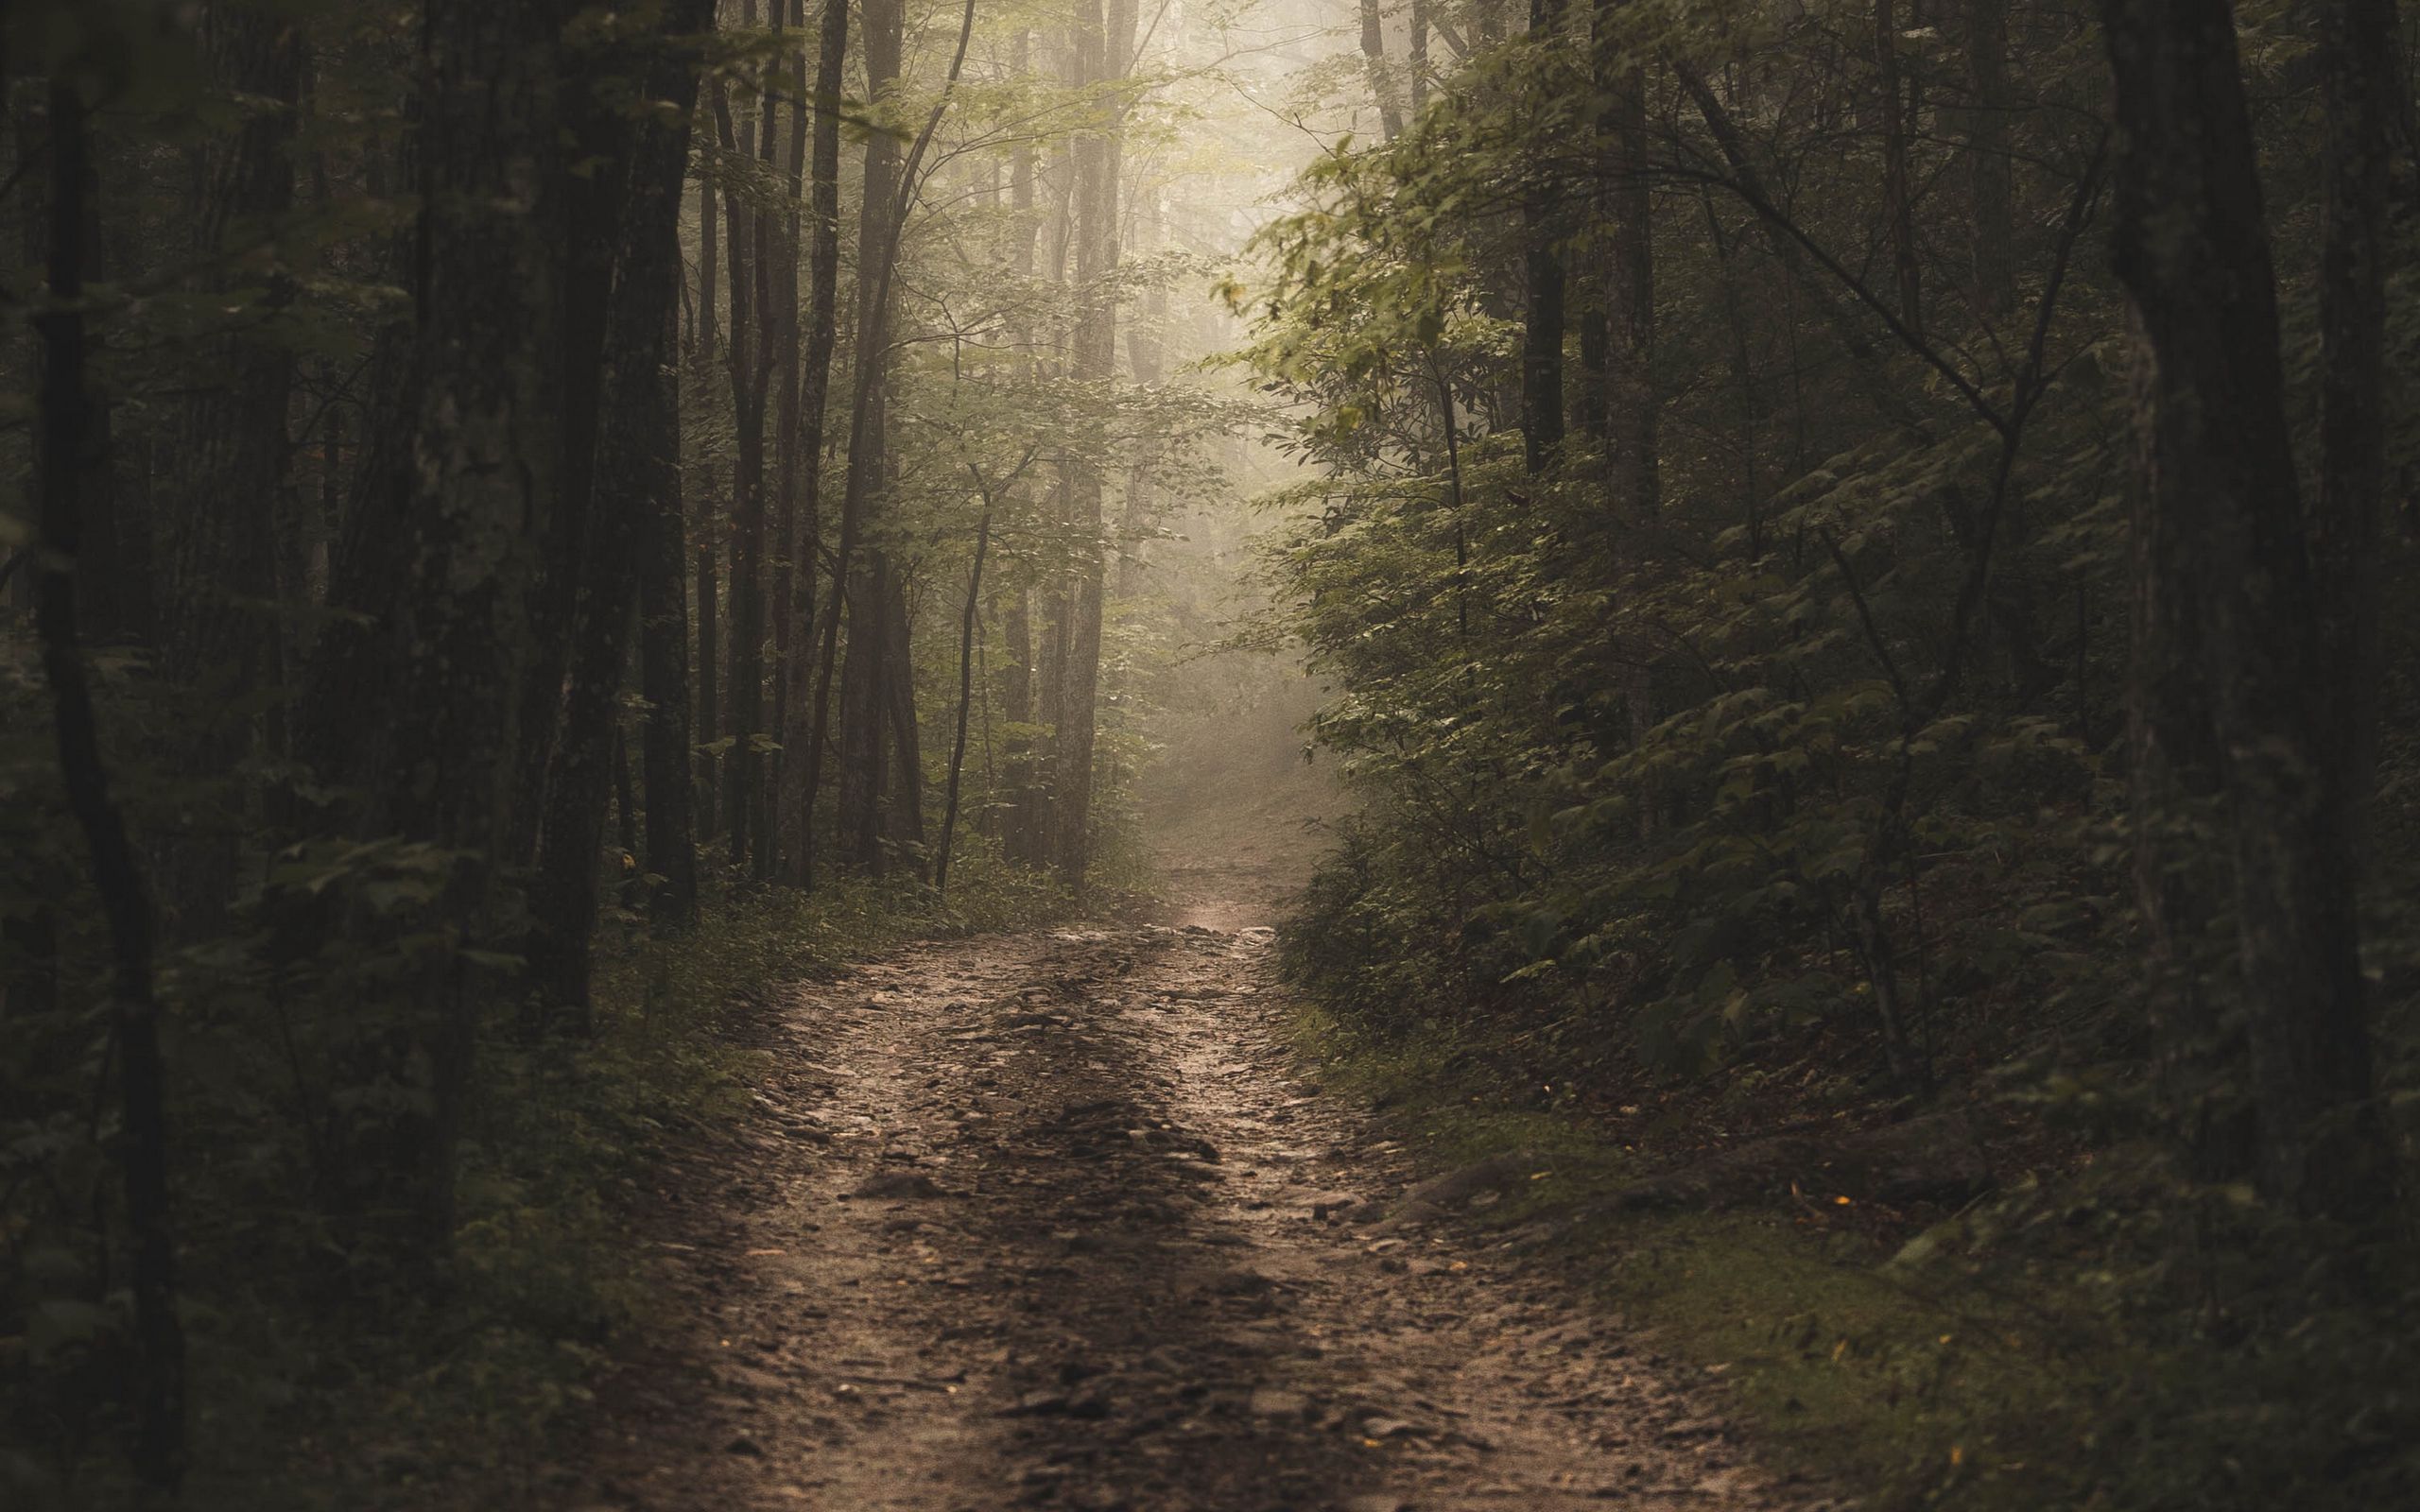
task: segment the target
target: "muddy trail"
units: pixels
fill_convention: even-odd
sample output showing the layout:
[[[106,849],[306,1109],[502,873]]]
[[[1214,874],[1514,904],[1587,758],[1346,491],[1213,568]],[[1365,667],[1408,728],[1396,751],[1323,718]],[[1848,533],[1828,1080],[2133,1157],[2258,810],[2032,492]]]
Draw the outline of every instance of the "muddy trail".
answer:
[[[678,1336],[619,1374],[568,1506],[588,1509],[813,1508],[976,1512],[1003,1507],[1429,1512],[1457,1508],[1811,1509],[1816,1503],[1756,1469],[1708,1394],[1578,1300],[1570,1283],[1518,1241],[1449,1221],[1421,1228],[1385,1219],[1392,1198],[1426,1174],[1361,1113],[1305,1079],[1282,1040],[1284,1005],[1268,976],[1269,931],[1190,924],[1091,929],[929,944],[771,1004],[757,1029],[770,1057],[746,1128],[692,1152],[664,1180],[664,1207],[640,1237],[670,1255]]]

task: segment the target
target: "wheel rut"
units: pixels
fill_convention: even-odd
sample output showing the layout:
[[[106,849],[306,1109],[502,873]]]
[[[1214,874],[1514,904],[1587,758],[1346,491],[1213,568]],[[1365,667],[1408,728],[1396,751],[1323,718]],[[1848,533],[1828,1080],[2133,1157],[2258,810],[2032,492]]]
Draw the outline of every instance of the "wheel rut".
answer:
[[[1303,1080],[1282,1040],[1284,1005],[1267,972],[1268,931],[1142,926],[932,943],[790,995],[766,1022],[771,1053],[745,1130],[672,1175],[664,1213],[638,1239],[666,1248],[672,1305],[693,1323],[608,1385],[600,1430],[566,1506],[648,1509],[809,1507],[842,1512],[980,1512],[1006,1507],[1188,1512],[1430,1512],[1464,1508],[1810,1509],[1817,1503],[1758,1471],[1707,1400],[1609,1320],[1582,1309],[1568,1282],[1495,1237],[1445,1228],[1388,1232],[1367,1221],[1417,1176],[1411,1158],[1348,1108]]]

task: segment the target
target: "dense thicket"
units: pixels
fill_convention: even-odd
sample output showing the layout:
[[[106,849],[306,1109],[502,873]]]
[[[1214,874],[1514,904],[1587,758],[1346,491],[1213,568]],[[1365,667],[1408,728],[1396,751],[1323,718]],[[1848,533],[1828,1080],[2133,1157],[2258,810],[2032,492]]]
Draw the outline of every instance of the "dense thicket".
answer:
[[[2409,1330],[2360,1336],[2411,1276],[2396,1182],[2414,1080],[2411,683],[2408,493],[2416,445],[2411,37],[2392,4],[2113,0],[2095,10],[1982,0],[1919,7],[1540,4],[1524,18],[1482,5],[1433,51],[1434,7],[1363,29],[1377,110],[1309,174],[1300,209],[1263,233],[1274,278],[1228,291],[1259,323],[1250,361],[1298,410],[1310,518],[1274,546],[1269,569],[1298,608],[1284,624],[1340,690],[1315,721],[1364,798],[1289,947],[1301,978],[1389,1033],[1447,1020],[1550,1080],[1631,1101],[1642,1074],[1716,1079],[1737,1128],[1870,1122],[1945,1099],[1990,1107],[2005,1160],[2092,1168],[2126,1195],[2025,1197],[2076,1225],[2049,1251],[2184,1333],[2239,1344],[2233,1367],[2333,1380],[2310,1437],[2253,1469],[2188,1448],[2152,1500],[2305,1499],[2325,1455],[2383,1452],[2408,1410]]]

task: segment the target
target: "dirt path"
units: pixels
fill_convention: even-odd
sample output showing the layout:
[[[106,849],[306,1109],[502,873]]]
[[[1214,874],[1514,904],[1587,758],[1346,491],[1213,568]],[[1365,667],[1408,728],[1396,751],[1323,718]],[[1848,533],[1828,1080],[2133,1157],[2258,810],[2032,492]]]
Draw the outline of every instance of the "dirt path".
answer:
[[[1409,1159],[1339,1102],[1294,1078],[1265,970],[1268,932],[1151,926],[937,943],[796,996],[770,1021],[776,1067],[736,1147],[692,1173],[666,1233],[696,1334],[626,1374],[575,1507],[982,1511],[1015,1506],[1239,1511],[1624,1507],[1723,1512],[1807,1506],[1745,1465],[1725,1425],[1616,1330],[1577,1311],[1558,1279],[1516,1251],[1453,1228],[1386,1232],[1365,1220],[1415,1177]]]

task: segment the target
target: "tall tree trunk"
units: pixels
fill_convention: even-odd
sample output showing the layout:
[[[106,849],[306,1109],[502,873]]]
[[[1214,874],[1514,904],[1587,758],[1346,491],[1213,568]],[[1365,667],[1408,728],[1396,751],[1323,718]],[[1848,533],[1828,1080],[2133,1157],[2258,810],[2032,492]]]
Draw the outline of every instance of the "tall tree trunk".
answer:
[[[1384,140],[1391,143],[1400,136],[1404,125],[1397,89],[1385,57],[1383,26],[1379,0],[1359,0],[1360,44],[1372,91],[1379,110]]]
[[[697,905],[695,794],[690,719],[689,641],[685,575],[688,563],[680,459],[680,375],[676,367],[658,370],[647,407],[633,419],[639,432],[653,438],[651,455],[670,461],[648,495],[639,523],[637,595],[642,695],[647,704],[642,741],[647,870],[660,879],[648,896],[649,927],[659,935],[677,933],[695,925]]]
[[[888,716],[883,684],[890,660],[885,648],[890,576],[887,555],[872,551],[852,570],[847,595],[849,629],[840,690],[839,773],[837,792],[843,853],[850,864],[864,871],[879,873],[886,858],[882,844]]]
[[[1523,201],[1527,301],[1521,376],[1521,411],[1527,470],[1535,474],[1550,468],[1561,451],[1564,429],[1563,368],[1565,329],[1565,266],[1557,246],[1561,233],[1556,192],[1543,184],[1530,187]],[[1562,11],[1561,0],[1530,0],[1530,29],[1534,38],[1548,39],[1559,26]]]
[[[2102,0],[2120,144],[2116,266],[2132,298],[2144,362],[2137,396],[2145,507],[2204,541],[2201,556],[2138,557],[2140,594],[2190,596],[2194,578],[2206,587],[2189,626],[2211,693],[2207,720],[2221,762],[2236,881],[2237,936],[2258,1119],[2261,1187],[2275,1201],[2344,1221],[2368,1221],[2392,1200],[2390,1152],[2375,1105],[2358,922],[2342,824],[2347,753],[2330,748],[2320,624],[2287,421],[2274,285],[2231,7],[2223,0]]]
[[[1004,672],[1002,713],[1011,730],[1004,742],[1003,760],[1007,807],[1003,817],[1004,850],[1011,860],[1030,866],[1039,860],[1035,840],[1032,742],[1028,731],[1033,721],[1033,654],[1029,610],[1030,590],[1021,584],[1009,593],[1003,618],[1003,632],[1008,661]]]
[[[601,384],[608,320],[601,316],[615,282],[616,254],[622,244],[625,186],[635,122],[603,101],[593,82],[621,64],[605,41],[581,35],[579,55],[567,60],[583,82],[563,92],[558,108],[570,158],[555,182],[557,203],[546,229],[561,249],[554,327],[561,351],[549,353],[557,371],[555,392],[561,455],[555,470],[560,483],[536,542],[528,627],[531,662],[526,679],[517,736],[515,787],[509,799],[507,854],[515,865],[534,857],[550,763],[564,730],[571,655],[590,565]]]
[[[2397,86],[2395,0],[2331,0],[2320,9],[2323,114],[2319,487],[2309,523],[2321,667],[2331,673],[2322,739],[2344,763],[2337,824],[2358,864],[2376,772],[2377,689],[2382,672],[2377,621],[2380,503],[2386,489],[2386,271],[2390,256],[2389,170]]]
[[[555,181],[558,17],[546,6],[496,6],[490,0],[428,0],[424,9],[418,279],[418,356],[409,399],[389,418],[405,436],[404,542],[389,633],[396,651],[388,758],[356,826],[361,836],[426,844],[457,858],[429,924],[468,947],[489,941],[499,913],[499,864],[527,658],[530,555],[553,503],[562,451],[555,404],[557,280],[544,206],[532,213],[527,196]],[[435,954],[419,976],[409,1064],[423,1100],[389,1131],[382,1151],[404,1186],[386,1205],[407,1213],[405,1237],[430,1261],[446,1253],[454,1226],[453,1155],[481,1005],[495,991],[487,968],[460,950]]]
[[[638,901],[639,885],[629,870],[642,853],[635,787],[626,734],[617,720],[610,745],[616,847],[619,853],[615,869],[621,875],[616,889],[618,904],[626,909]]]
[[[1988,318],[1998,321],[2015,309],[2012,163],[2008,147],[2011,102],[2007,70],[2009,0],[1970,0],[1966,59],[1973,103],[1966,148],[1970,199],[1969,257],[1978,308]]]
[[[775,478],[770,537],[773,558],[770,592],[772,661],[767,674],[772,707],[766,726],[774,746],[763,764],[763,781],[756,803],[758,835],[753,848],[757,878],[770,881],[782,864],[781,796],[786,765],[792,663],[798,660],[795,625],[812,625],[812,549],[800,535],[802,406],[804,403],[798,268],[806,165],[808,104],[799,101],[791,110],[789,136],[783,160],[789,192],[788,207],[775,245],[780,257],[769,285],[774,317],[769,334],[778,386],[774,427]],[[794,3],[803,23],[804,0],[773,0],[777,28],[785,21],[784,10]],[[804,77],[804,55],[802,47],[791,66]]]
[[[233,776],[253,740],[251,720],[227,711],[241,694],[279,682],[279,641],[259,606],[278,598],[276,504],[285,490],[289,455],[286,420],[296,374],[293,352],[273,331],[233,334],[213,342],[213,380],[186,404],[186,500],[179,511],[162,649],[167,678],[182,688],[210,695],[201,705],[214,711],[174,758],[182,777],[225,783],[223,799],[195,832],[171,837],[162,849],[162,892],[171,938],[191,939],[221,931],[237,886],[237,847],[244,798]],[[233,4],[209,13],[206,39],[219,80],[231,94],[273,103],[256,110],[208,166],[212,188],[201,207],[198,252],[212,261],[232,255],[231,235],[251,236],[291,211],[294,194],[293,137],[302,70],[301,29],[287,17]],[[272,270],[251,319],[274,313],[291,301],[296,286],[284,273]],[[254,276],[231,266],[212,275],[214,288],[239,288]]]
[[[809,215],[813,225],[810,311],[801,374],[799,457],[803,527],[797,570],[803,592],[795,612],[801,640],[816,623],[813,592],[821,541],[821,464],[832,358],[837,337],[837,279],[839,241],[839,100],[845,78],[848,0],[825,0],[819,43]],[[790,662],[791,697],[783,731],[791,773],[782,791],[783,856],[788,881],[801,888],[813,885],[813,816],[822,775],[823,701],[828,695],[828,673],[817,683],[819,670],[828,668],[833,652],[829,640],[838,622],[834,616],[821,646],[800,645]],[[841,586],[836,577],[832,598],[837,604]]]
[[[642,552],[665,496],[677,493],[677,417],[665,414],[663,380],[682,274],[678,222],[697,87],[692,57],[668,43],[702,30],[712,21],[713,0],[676,0],[663,14],[657,55],[644,65],[648,97],[673,107],[637,126],[624,175],[619,277],[603,312],[599,391],[606,422],[596,431],[595,497],[572,621],[565,712],[546,774],[544,820],[532,893],[531,978],[545,1006],[580,1033],[591,1028],[589,989],[591,942],[598,909],[598,856],[617,729],[616,708],[628,660]]]
[[[923,809],[924,771],[915,698],[913,645],[907,608],[905,575],[894,571],[884,601],[886,619],[883,646],[888,662],[880,691],[885,702],[882,716],[892,741],[895,780],[882,815],[884,833],[897,852],[908,858],[912,869],[920,878],[925,874],[926,835]]]
[[[1428,92],[1427,63],[1430,25],[1427,0],[1411,0],[1409,19],[1408,65],[1411,112],[1415,118],[1425,110]]]
[[[868,142],[861,227],[857,361],[851,415],[850,446],[836,564],[836,580],[846,582],[852,640],[843,675],[844,737],[841,789],[844,833],[855,832],[854,861],[871,870],[880,865],[881,813],[850,813],[852,753],[872,758],[856,774],[855,795],[861,799],[880,792],[881,721],[894,697],[883,685],[892,664],[884,647],[885,597],[895,591],[887,557],[876,552],[861,578],[852,567],[857,538],[874,497],[890,479],[886,413],[890,361],[889,315],[892,279],[919,165],[948,106],[965,60],[976,11],[975,0],[967,0],[942,93],[902,162],[890,133],[872,133]],[[905,13],[897,0],[880,0],[864,8],[864,51],[870,89],[877,96],[895,87],[899,74]],[[819,676],[813,751],[821,751],[832,665],[828,655]],[[876,723],[859,738],[847,726],[847,710],[854,707]],[[833,646],[841,594],[835,597],[823,640]],[[912,698],[912,689],[901,688],[896,695]]]
[[[1899,31],[1893,0],[1875,0],[1875,43],[1884,149],[1884,219],[1893,252],[1894,280],[1900,318],[1910,331],[1920,334],[1924,329],[1920,263],[1913,227],[1913,191],[1909,156],[1910,113],[1906,105],[1899,53]]]
[[[1103,481],[1093,460],[1080,457],[1067,470],[1068,524],[1076,541],[1077,562],[1069,603],[1067,654],[1056,741],[1054,862],[1063,882],[1080,892],[1089,864],[1104,593]],[[1078,138],[1075,179],[1076,281],[1081,309],[1072,345],[1071,375],[1080,382],[1106,382],[1115,372],[1116,304],[1111,282],[1119,261],[1118,209],[1123,103],[1108,100],[1109,119],[1102,129]],[[1098,0],[1081,0],[1075,15],[1079,81],[1098,85],[1120,81],[1132,50],[1135,25],[1133,0],[1110,0],[1105,18]]]
[[[974,648],[982,576],[989,541],[992,512],[988,493],[978,523],[960,628],[959,692],[953,742],[947,775],[943,815],[934,870],[936,895],[944,897],[959,811],[962,773],[969,731],[974,685]]]
[[[698,355],[702,370],[711,374],[716,362],[719,327],[719,221],[715,186],[711,170],[700,174],[699,182],[700,247],[699,270],[700,305],[697,318]]]
[[[762,794],[758,783],[766,528],[765,471],[765,413],[769,362],[767,336],[768,216],[727,194],[725,232],[731,322],[726,342],[735,431],[732,548],[728,579],[728,677],[724,691],[724,732],[732,743],[723,762],[724,784],[721,821],[733,865],[745,866],[754,830],[753,805]],[[720,147],[726,161],[736,163],[751,150],[747,122],[735,130],[726,94],[717,88],[713,98]],[[774,104],[769,95],[760,104],[768,149]],[[753,3],[746,6],[746,19],[753,24]]]
[[[861,868],[874,870],[882,864],[881,821],[886,707],[883,681],[890,661],[883,648],[890,571],[879,551],[861,565],[855,560],[858,540],[887,472],[886,397],[889,366],[888,289],[900,230],[892,221],[902,176],[896,138],[876,132],[867,137],[860,226],[856,366],[838,550],[847,587],[849,637],[841,676],[840,822],[849,862]],[[901,61],[903,12],[898,0],[873,0],[861,10],[865,65],[871,94],[879,97],[896,88]]]
[[[130,1245],[135,1369],[132,1395],[138,1472],[154,1487],[172,1494],[185,1465],[185,1350],[176,1302],[175,1256],[167,1178],[168,1135],[153,966],[155,916],[140,863],[109,784],[77,620],[84,497],[92,480],[111,465],[92,424],[94,404],[87,382],[88,318],[83,311],[90,163],[88,109],[78,81],[61,77],[49,87],[49,309],[36,318],[44,349],[41,383],[41,512],[35,607],[62,784],[87,847],[107,926],[111,956],[110,1004],[124,1125],[120,1149]]]
[[[1641,67],[1623,59],[1610,35],[1613,7],[1601,2],[1598,10],[1599,87],[1608,98],[1607,196],[1611,227],[1604,277],[1607,307],[1605,350],[1607,415],[1602,426],[1610,468],[1609,502],[1629,567],[1635,573],[1640,565],[1636,549],[1661,509],[1660,433],[1661,402],[1653,376],[1655,335],[1653,232],[1649,178],[1645,78]],[[1624,674],[1624,700],[1633,747],[1642,746],[1654,723],[1652,668],[1637,664]],[[1641,833],[1651,832],[1660,804],[1652,791],[1637,795]]]
[[[1033,741],[1028,730],[1034,717],[1032,703],[1033,659],[1028,608],[1030,588],[1020,581],[1011,593],[1003,626],[1009,660],[1004,696],[1004,716],[1012,729],[1004,745],[1005,780],[1004,850],[1011,860],[1029,866],[1042,862]],[[1034,277],[1039,223],[1034,214],[1036,164],[1030,145],[1019,143],[1011,163],[1011,264],[1021,284]],[[1028,323],[1016,331],[1021,351],[1017,369],[1021,379],[1033,373],[1034,333]],[[1020,28],[1013,43],[1012,67],[1022,75],[1028,66],[1030,35]]]
[[[700,500],[695,553],[696,730],[695,747],[699,777],[697,832],[699,840],[712,840],[718,833],[720,765],[712,748],[719,733],[717,696],[719,667],[717,578],[714,540],[719,525],[711,482]],[[711,461],[704,470],[711,476],[714,470]]]

